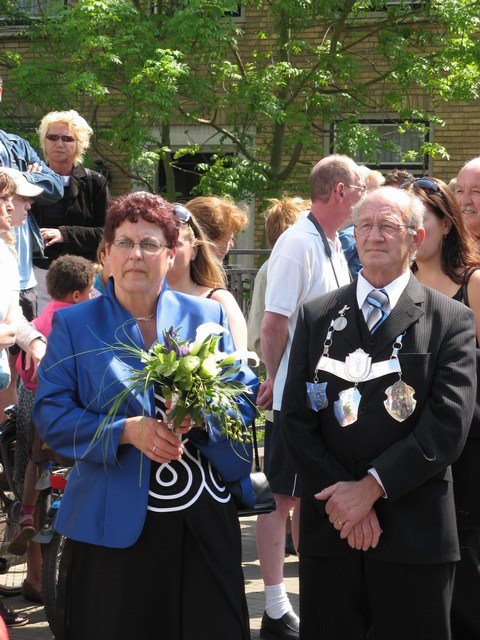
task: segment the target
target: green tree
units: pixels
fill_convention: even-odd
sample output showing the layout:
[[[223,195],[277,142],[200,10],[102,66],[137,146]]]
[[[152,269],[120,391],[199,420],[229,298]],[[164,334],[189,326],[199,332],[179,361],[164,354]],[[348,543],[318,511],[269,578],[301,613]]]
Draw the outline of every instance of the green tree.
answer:
[[[157,162],[163,162],[167,179],[167,197],[175,197],[173,169],[181,156],[198,150],[195,144],[171,151],[170,131],[172,123],[208,124],[235,152],[227,155],[220,144],[211,164],[197,166],[201,176],[198,192],[229,194],[238,199],[248,194],[277,194],[305,170],[305,154],[323,155],[325,136],[334,123],[335,150],[353,155],[360,153],[373,160],[379,148],[396,148],[375,130],[360,123],[365,114],[397,115],[404,130],[425,128],[425,120],[441,127],[434,108],[441,101],[474,99],[478,97],[480,48],[478,40],[479,4],[478,0],[430,0],[422,2],[387,2],[380,0],[244,0],[247,22],[235,22],[230,16],[238,4],[229,0],[77,0],[67,7],[62,0],[31,0],[38,3],[39,17],[24,22],[32,56],[20,56],[15,50],[2,52],[0,62],[7,67],[11,110],[18,114],[26,110],[37,119],[49,110],[75,105],[96,128],[95,148],[110,164],[117,163],[127,174],[153,188],[152,179]],[[408,151],[409,156],[447,155],[447,150],[431,143]],[[420,93],[430,96],[430,109],[413,108],[411,96]],[[4,20],[19,22],[18,12],[13,19],[14,0],[2,0]],[[108,125],[96,126],[101,114],[109,113]],[[3,116],[10,115],[2,102]]]

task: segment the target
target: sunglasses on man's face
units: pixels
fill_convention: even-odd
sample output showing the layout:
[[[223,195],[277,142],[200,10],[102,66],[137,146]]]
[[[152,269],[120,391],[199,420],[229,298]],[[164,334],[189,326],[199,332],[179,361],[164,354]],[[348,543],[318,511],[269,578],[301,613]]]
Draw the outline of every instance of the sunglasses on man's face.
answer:
[[[56,142],[56,141],[61,140],[66,143],[70,143],[75,142],[75,138],[71,136],[67,135],[49,134],[47,134],[46,137],[48,140]]]

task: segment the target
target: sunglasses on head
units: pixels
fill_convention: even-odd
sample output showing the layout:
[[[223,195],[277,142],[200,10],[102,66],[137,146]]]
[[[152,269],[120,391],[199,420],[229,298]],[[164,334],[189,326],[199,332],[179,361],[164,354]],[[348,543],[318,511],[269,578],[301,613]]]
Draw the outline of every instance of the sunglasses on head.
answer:
[[[50,134],[46,134],[46,138],[51,141],[57,141],[61,139],[63,142],[68,143],[75,142],[75,138],[71,136],[67,135]]]
[[[186,224],[188,224],[191,218],[191,213],[186,207],[179,203],[173,203],[173,209],[175,214],[180,221]]]
[[[404,189],[410,186],[417,186],[423,189],[430,189],[436,192],[442,192],[439,186],[436,182],[429,178],[412,178],[404,182],[399,188]]]

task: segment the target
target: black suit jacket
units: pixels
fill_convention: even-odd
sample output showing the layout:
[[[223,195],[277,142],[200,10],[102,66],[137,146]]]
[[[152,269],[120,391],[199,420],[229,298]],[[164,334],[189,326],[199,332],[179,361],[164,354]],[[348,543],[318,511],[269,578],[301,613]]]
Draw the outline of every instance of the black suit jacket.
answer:
[[[343,556],[351,553],[351,549],[329,522],[324,511],[324,503],[312,498],[315,493],[337,481],[361,479],[371,466],[377,470],[389,498],[380,498],[375,505],[383,532],[378,547],[365,552],[380,560],[409,563],[435,563],[456,560],[459,556],[450,465],[461,453],[472,417],[476,384],[475,351],[475,330],[472,312],[463,305],[421,284],[412,276],[393,311],[374,335],[369,333],[356,301],[356,282],[309,303],[301,309],[291,352],[282,406],[282,430],[293,465],[300,475],[304,492],[302,496],[300,552],[308,555]],[[334,334],[329,356],[344,361],[346,355],[361,347],[377,362],[390,358],[395,338],[404,332],[403,346],[399,353],[403,380],[415,389],[416,409],[404,422],[398,422],[389,415],[384,407],[385,389],[398,380],[398,374],[392,374],[358,385],[362,395],[357,422],[347,427],[340,427],[333,414],[333,404],[341,390],[351,387],[352,383],[322,371],[318,380],[327,382],[328,407],[318,412],[309,409],[306,403],[306,381],[312,381],[329,325],[344,305],[350,307],[345,316],[348,322],[345,329]]]

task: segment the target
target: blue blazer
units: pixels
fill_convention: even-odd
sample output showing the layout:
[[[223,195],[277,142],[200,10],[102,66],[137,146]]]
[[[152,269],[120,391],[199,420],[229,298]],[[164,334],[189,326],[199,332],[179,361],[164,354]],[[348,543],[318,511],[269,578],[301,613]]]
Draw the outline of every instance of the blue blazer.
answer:
[[[146,515],[151,461],[133,446],[119,444],[125,418],[140,415],[154,416],[153,391],[137,396],[131,394],[122,404],[115,417],[104,422],[115,397],[125,388],[130,366],[140,369],[141,361],[119,354],[110,348],[117,340],[145,347],[137,324],[129,313],[116,301],[112,279],[105,295],[55,313],[46,353],[39,370],[39,382],[33,417],[41,436],[54,451],[76,460],[63,497],[56,525],[61,533],[75,540],[111,547],[128,547],[137,540],[142,530]],[[194,339],[197,326],[208,321],[229,327],[222,307],[214,301],[174,292],[165,284],[157,304],[157,325],[159,334],[170,326],[179,327],[181,339]],[[233,443],[221,435],[215,423],[208,433],[191,430],[188,437],[211,462],[226,483],[242,479],[242,485],[250,493],[251,445]],[[242,398],[239,403],[246,424],[250,424],[255,414],[255,394],[247,400]],[[255,391],[259,381],[249,368],[243,365],[236,377]],[[230,334],[224,334],[219,346],[222,351],[231,352],[235,349]],[[103,437],[92,444],[96,431],[102,423],[106,426]]]

